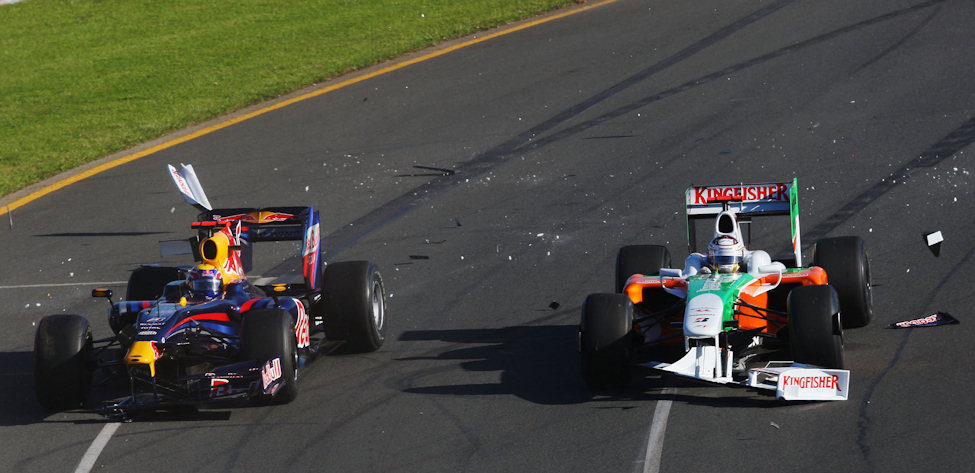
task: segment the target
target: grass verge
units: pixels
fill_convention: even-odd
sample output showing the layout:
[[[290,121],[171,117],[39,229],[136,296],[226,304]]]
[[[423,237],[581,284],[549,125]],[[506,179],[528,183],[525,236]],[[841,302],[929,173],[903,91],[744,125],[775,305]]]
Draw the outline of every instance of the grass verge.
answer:
[[[30,0],[0,7],[0,196],[101,157],[222,114],[411,51],[576,2],[572,0],[313,0],[270,2],[255,0],[174,0],[163,2],[144,0]]]

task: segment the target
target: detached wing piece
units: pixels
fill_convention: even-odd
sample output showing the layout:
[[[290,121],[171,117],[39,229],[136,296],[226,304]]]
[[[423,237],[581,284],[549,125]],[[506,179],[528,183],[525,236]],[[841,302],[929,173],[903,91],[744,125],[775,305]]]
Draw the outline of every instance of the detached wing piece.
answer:
[[[181,169],[177,170],[173,165],[167,165],[169,173],[175,184],[187,202],[202,211],[210,211],[212,208],[194,171],[192,165],[187,165],[181,164]]]

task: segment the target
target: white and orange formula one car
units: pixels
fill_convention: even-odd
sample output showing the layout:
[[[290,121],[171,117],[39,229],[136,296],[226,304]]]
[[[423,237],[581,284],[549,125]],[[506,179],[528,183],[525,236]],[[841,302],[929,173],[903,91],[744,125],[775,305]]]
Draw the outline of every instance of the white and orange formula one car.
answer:
[[[788,400],[844,400],[848,398],[850,373],[844,366],[843,329],[867,326],[872,314],[869,264],[863,239],[853,236],[825,238],[815,242],[812,266],[803,266],[800,245],[797,179],[789,183],[692,187],[685,192],[689,253],[682,268],[672,268],[669,250],[661,245],[633,245],[620,248],[616,266],[616,293],[592,294],[585,299],[579,331],[582,374],[587,384],[596,389],[626,386],[632,367],[643,366],[709,382],[774,391],[777,397]],[[748,249],[753,224],[767,216],[790,216],[792,254],[774,261],[766,251]],[[699,252],[696,225],[702,221],[713,223],[713,233]],[[685,353],[670,362],[650,361],[667,347],[680,349]]]

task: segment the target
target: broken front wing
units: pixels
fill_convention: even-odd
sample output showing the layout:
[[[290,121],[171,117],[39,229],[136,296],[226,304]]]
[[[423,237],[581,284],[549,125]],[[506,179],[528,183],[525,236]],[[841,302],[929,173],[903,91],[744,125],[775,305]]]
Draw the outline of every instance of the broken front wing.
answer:
[[[713,346],[692,347],[684,357],[674,363],[649,362],[640,365],[647,367],[670,372],[686,377],[719,384],[734,385],[775,391],[776,397],[790,401],[831,401],[848,399],[850,374],[849,370],[829,369],[787,361],[770,361],[765,367],[749,369],[747,379],[740,381],[734,380],[730,374],[731,368],[730,364],[721,363],[722,356],[714,350]]]

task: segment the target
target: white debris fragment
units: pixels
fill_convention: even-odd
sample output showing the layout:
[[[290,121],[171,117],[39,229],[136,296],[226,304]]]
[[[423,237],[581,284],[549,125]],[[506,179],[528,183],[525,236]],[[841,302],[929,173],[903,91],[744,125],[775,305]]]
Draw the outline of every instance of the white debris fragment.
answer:
[[[305,186],[305,192],[308,192],[309,191],[309,187],[311,186]]]
[[[546,234],[542,233],[538,233],[537,235],[536,233],[536,237],[542,237]]]
[[[941,231],[937,231],[926,235],[926,239],[928,246],[931,246],[944,241],[943,235],[942,235]]]

